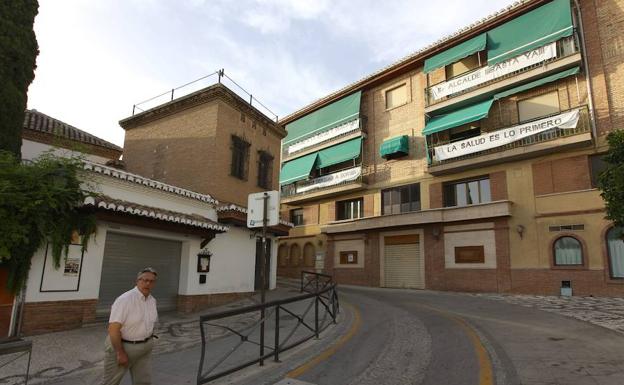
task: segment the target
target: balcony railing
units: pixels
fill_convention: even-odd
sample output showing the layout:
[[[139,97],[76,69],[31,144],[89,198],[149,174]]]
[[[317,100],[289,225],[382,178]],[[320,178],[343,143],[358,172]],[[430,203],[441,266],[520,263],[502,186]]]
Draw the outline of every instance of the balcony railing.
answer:
[[[447,141],[428,142],[429,154],[431,161],[429,167],[442,165],[469,159],[477,158],[484,155],[503,152],[513,149],[550,141],[562,138],[590,132],[591,130],[589,112],[587,106],[579,107],[572,109],[574,110],[579,109],[579,119],[576,128],[556,128],[533,135],[502,146],[481,151],[470,154],[441,161],[435,160],[433,148],[434,147],[451,143]],[[544,116],[531,120],[535,121],[546,118]],[[568,111],[562,111],[557,114],[561,114]],[[489,133],[494,133],[498,130],[493,130]],[[527,121],[522,124],[530,123],[532,121]],[[503,129],[509,126],[497,128]]]
[[[360,164],[359,166],[350,168],[311,179],[297,182],[287,185],[281,187],[281,197],[284,198],[299,196],[351,184],[360,184],[365,182],[362,176],[362,167]]]
[[[466,94],[475,90],[495,83],[518,75],[557,61],[569,56],[573,55],[579,52],[579,46],[576,34],[560,40],[556,42],[556,56],[550,59],[520,69],[474,86],[451,94],[435,100],[431,92],[435,87],[443,83],[450,82],[461,77],[467,77],[476,72],[481,70],[485,67],[487,67],[487,63],[473,70],[442,81],[430,86],[424,90],[426,103],[427,107],[440,103],[458,96]]]

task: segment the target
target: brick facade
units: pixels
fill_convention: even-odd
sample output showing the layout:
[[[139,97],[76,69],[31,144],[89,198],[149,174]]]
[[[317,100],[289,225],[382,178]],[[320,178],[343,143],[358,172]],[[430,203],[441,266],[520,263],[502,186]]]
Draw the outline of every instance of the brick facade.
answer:
[[[120,123],[125,130],[124,158],[128,171],[194,191],[209,194],[221,201],[234,203],[246,207],[248,194],[266,190],[258,186],[259,151],[267,152],[274,157],[271,176],[272,189],[277,190],[279,185],[280,143],[286,132],[275,123],[253,108],[224,86],[217,84],[204,90],[194,98],[179,98],[172,103],[121,121]],[[232,149],[232,134],[249,143],[246,171],[246,178],[240,179],[231,175]]]
[[[539,195],[591,189],[591,178],[588,158],[585,154],[580,156],[569,157],[561,159],[549,160],[533,164],[533,178],[535,195]]]
[[[27,302],[24,307],[22,331],[24,334],[31,335],[73,329],[78,328],[87,323],[95,321],[97,299],[89,300],[54,301],[36,302]]]

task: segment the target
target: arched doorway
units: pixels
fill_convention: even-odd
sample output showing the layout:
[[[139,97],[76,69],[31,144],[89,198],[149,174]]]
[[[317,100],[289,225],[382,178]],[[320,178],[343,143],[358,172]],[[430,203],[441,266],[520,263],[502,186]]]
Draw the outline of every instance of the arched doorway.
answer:
[[[315,263],[315,248],[312,243],[308,242],[304,246],[303,254],[304,266],[309,267],[314,267]]]

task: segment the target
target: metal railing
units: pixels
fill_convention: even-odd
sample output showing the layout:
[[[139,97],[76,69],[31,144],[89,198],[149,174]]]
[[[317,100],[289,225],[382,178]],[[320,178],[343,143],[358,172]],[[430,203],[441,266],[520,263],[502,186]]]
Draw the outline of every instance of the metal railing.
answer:
[[[7,380],[10,378],[15,379],[24,377],[24,384],[27,385],[29,378],[29,373],[31,361],[32,349],[32,341],[29,341],[17,338],[13,338],[11,339],[7,339],[0,342],[0,357],[5,356],[9,357],[6,362],[0,362],[0,373],[3,372],[2,368],[6,367],[15,362],[21,357],[28,356],[28,360],[26,366],[25,375],[20,375],[5,377],[0,376],[0,380],[4,379]]]
[[[200,325],[202,342],[200,363],[197,378],[197,384],[204,384],[257,363],[263,365],[265,359],[272,357],[275,362],[279,362],[279,354],[314,338],[318,338],[320,333],[336,321],[339,308],[336,284],[332,282],[321,290],[285,299],[272,301],[243,308],[200,317]],[[228,336],[210,341],[206,340],[212,327],[229,332]],[[255,317],[254,322],[248,325],[227,321],[232,317],[236,317],[245,314]]]
[[[307,271],[301,271],[301,286],[300,291],[303,292],[313,293],[321,291],[333,283],[333,277],[330,275],[319,273]]]
[[[575,32],[573,35],[562,39],[556,42],[556,47],[557,53],[555,57],[533,65],[523,68],[488,81],[438,99],[434,99],[432,95],[432,89],[436,86],[443,83],[451,81],[457,78],[467,76],[474,72],[478,71],[487,66],[487,63],[475,69],[431,85],[424,89],[426,105],[428,107],[467,93],[471,92],[475,90],[518,75],[524,73],[570,56],[579,52],[579,44]]]
[[[179,98],[201,90],[202,89],[215,84],[222,84],[246,101],[253,107],[258,110],[263,114],[276,122],[278,121],[278,116],[269,109],[250,93],[248,92],[226,74],[223,68],[212,73],[177,87],[133,105],[132,114],[140,113],[172,101],[177,98]]]
[[[431,161],[430,166],[437,166],[451,163],[463,160],[477,158],[481,156],[494,153],[498,153],[513,149],[550,141],[562,138],[576,135],[591,132],[591,127],[589,113],[587,106],[582,106],[567,111],[580,109],[579,114],[579,120],[575,128],[556,128],[524,138],[502,146],[477,152],[470,154],[441,161],[435,160],[433,147],[451,143],[447,140],[434,142],[432,140],[429,144],[429,153]],[[546,117],[540,117],[529,121],[524,122],[521,124],[527,124],[533,121],[544,119]],[[563,111],[556,114],[561,114],[567,112]],[[488,132],[495,133],[496,129]],[[497,128],[503,129],[509,126]],[[505,157],[502,154],[501,158]]]

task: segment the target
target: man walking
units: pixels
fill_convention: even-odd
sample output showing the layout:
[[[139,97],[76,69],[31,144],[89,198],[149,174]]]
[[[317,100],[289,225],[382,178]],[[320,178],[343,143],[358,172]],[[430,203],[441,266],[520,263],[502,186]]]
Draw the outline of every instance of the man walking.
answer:
[[[111,308],[107,338],[105,344],[104,373],[103,385],[118,385],[129,368],[134,385],[151,385],[151,354],[153,346],[153,331],[154,325],[158,318],[155,298],[151,295],[151,291],[155,284],[157,277],[157,272],[149,267],[142,270],[137,274],[136,287],[124,293],[116,299]]]

